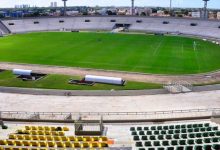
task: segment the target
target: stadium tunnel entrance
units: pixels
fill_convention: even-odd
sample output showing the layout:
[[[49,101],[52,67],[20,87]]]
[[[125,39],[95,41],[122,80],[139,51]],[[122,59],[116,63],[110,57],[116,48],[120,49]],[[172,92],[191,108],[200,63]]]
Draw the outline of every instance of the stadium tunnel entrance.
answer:
[[[131,24],[120,23],[116,23],[113,28],[114,29],[120,28],[124,28],[124,30],[128,30],[131,25]]]

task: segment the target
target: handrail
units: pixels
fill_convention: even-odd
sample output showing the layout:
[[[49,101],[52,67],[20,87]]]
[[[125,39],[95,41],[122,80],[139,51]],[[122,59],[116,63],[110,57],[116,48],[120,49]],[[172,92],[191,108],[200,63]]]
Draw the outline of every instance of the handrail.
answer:
[[[100,116],[104,115],[104,116],[121,115],[148,115],[163,114],[167,114],[184,113],[207,112],[209,112],[220,111],[220,108],[208,108],[206,109],[195,109],[181,110],[177,110],[161,111],[157,111],[139,112],[35,112],[17,111],[0,111],[0,114],[12,114],[10,115],[16,114],[33,115],[85,115],[96,116]]]

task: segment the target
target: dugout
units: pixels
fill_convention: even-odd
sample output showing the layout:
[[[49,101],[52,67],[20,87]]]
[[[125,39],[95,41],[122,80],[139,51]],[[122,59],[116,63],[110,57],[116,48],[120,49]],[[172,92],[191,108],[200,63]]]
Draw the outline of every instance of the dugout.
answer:
[[[24,81],[36,81],[41,79],[45,77],[47,75],[45,74],[33,72],[32,70],[15,69],[13,69],[12,73],[18,77],[16,78],[22,79]]]

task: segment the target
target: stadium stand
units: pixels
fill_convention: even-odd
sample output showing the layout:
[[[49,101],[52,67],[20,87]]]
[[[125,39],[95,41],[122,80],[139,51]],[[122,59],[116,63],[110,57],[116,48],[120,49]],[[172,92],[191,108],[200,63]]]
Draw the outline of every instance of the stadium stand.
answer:
[[[131,31],[154,32],[176,33],[181,34],[203,36],[215,38],[220,38],[220,32],[219,28],[220,24],[219,21],[206,20],[188,19],[169,18],[165,18],[155,17],[157,18],[149,17],[60,17],[58,18],[38,18],[11,20],[2,20],[3,24],[13,33],[31,32],[38,31],[63,31],[86,30],[103,30],[112,31],[116,24],[129,24],[128,30]],[[1,29],[1,24],[0,27]]]
[[[80,149],[86,148],[95,149],[103,149],[108,147],[108,138],[104,136],[73,136],[71,130],[67,127],[42,126],[25,126],[24,128],[20,129],[18,129],[15,133],[11,133],[9,134],[7,139],[1,139],[0,142],[0,150],[5,149],[13,149],[11,150],[20,149],[28,149],[26,150],[33,149],[39,149],[37,148],[44,149],[73,149],[71,148]]]
[[[207,122],[203,123],[190,123],[178,124],[180,123],[174,124],[161,125],[141,126],[131,127],[130,129],[132,137],[133,137],[134,145],[135,149],[142,150],[148,149],[149,150],[219,150],[220,148],[220,131],[218,125],[214,123],[210,123]]]

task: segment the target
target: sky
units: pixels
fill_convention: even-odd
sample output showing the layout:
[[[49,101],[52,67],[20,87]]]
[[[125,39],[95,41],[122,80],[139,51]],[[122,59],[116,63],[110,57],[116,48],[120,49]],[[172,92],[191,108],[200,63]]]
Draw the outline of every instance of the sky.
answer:
[[[97,6],[95,5],[102,6],[130,6],[131,4],[131,0],[68,0],[67,5],[72,6]],[[58,3],[58,6],[62,6],[63,5],[62,0],[0,0],[0,8],[10,7],[14,7],[16,5],[26,4],[30,4],[32,6],[41,6],[46,7],[50,6],[50,2],[52,2],[53,1]],[[173,7],[185,7],[202,8],[204,4],[202,0],[173,0]],[[169,1],[171,0],[135,0],[135,6],[155,6],[168,7],[169,5]],[[210,0],[208,3],[208,7],[211,8],[219,8],[220,10],[220,0]]]

